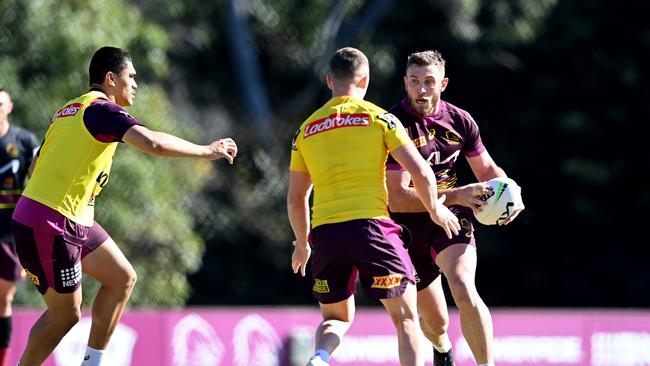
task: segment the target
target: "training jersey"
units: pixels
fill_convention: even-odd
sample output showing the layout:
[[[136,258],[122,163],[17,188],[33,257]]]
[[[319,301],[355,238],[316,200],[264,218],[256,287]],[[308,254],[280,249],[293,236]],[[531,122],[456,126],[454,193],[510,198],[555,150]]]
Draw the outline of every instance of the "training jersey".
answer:
[[[32,176],[28,182],[23,195],[53,209],[74,222],[89,227],[93,225],[95,199],[108,182],[114,152],[124,133],[131,127],[140,123],[117,104],[108,101],[104,93],[95,90],[91,91],[75,99],[69,101],[55,114],[47,131]]]
[[[461,153],[467,157],[475,157],[486,151],[480,136],[479,128],[469,113],[451,104],[441,100],[439,110],[432,116],[421,118],[412,111],[408,98],[406,98],[391,108],[390,112],[401,120],[405,129],[423,158],[431,165],[437,180],[437,186],[439,190],[448,189],[458,186],[458,180],[456,162]],[[387,170],[405,170],[390,156],[387,162]],[[392,213],[391,217],[399,221],[400,213]]]
[[[373,219],[388,218],[387,203],[387,190],[385,180],[385,166],[388,153],[410,142],[409,138],[399,120],[381,108],[369,102],[350,96],[339,96],[331,99],[302,123],[293,140],[290,167],[292,171],[308,173],[312,179],[314,191],[312,227],[357,219]]]
[[[10,124],[6,134],[0,138],[0,241],[13,241],[11,230],[11,219],[14,209],[23,189],[29,167],[38,146],[38,141],[33,133],[17,126]]]

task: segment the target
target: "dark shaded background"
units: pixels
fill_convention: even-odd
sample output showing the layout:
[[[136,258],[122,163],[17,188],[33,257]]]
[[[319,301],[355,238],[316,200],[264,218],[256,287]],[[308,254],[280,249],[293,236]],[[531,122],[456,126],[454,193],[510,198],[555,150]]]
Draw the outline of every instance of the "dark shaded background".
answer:
[[[186,305],[314,305],[309,280],[290,273],[291,235],[285,204],[291,137],[303,120],[331,97],[322,80],[327,62],[337,47],[359,47],[370,59],[371,79],[367,99],[387,108],[405,97],[402,78],[408,53],[437,48],[447,60],[448,87],[442,98],[470,112],[480,126],[484,143],[497,163],[522,186],[526,210],[508,227],[478,226],[478,288],[488,306],[496,307],[650,307],[649,243],[644,229],[650,195],[646,182],[648,159],[646,142],[649,107],[650,24],[642,2],[619,0],[428,0],[408,1],[386,0],[175,0],[35,1],[0,0],[0,84],[10,88],[17,104],[11,119],[43,135],[54,110],[87,87],[86,69],[90,53],[106,43],[127,49],[133,56],[140,86],[136,105],[128,111],[151,127],[203,142],[226,135],[234,137],[241,151],[233,167],[217,162],[153,159],[124,147],[117,151],[111,182],[103,193],[97,216],[136,267],[140,280],[130,302],[132,306],[175,307]],[[22,284],[16,304],[35,306],[41,303],[32,285]],[[463,182],[474,182],[466,163],[461,161]],[[377,304],[359,295],[361,304]]]
[[[496,17],[492,5],[484,4],[476,17],[484,35],[471,41],[461,41],[449,31],[454,20],[444,2],[387,2],[387,9],[368,26],[359,25],[359,17],[344,20],[334,47],[353,46],[363,49],[389,44],[395,55],[396,73],[376,76],[371,57],[371,84],[367,99],[387,107],[403,98],[402,76],[405,59],[410,52],[432,48],[440,50],[447,60],[447,75],[451,81],[442,98],[471,112],[481,128],[483,140],[492,156],[522,187],[527,210],[509,227],[480,227],[477,234],[479,249],[478,287],[487,305],[503,307],[650,307],[648,244],[643,221],[647,214],[649,194],[646,184],[647,147],[644,142],[647,131],[649,95],[647,72],[650,37],[647,16],[630,2],[601,0],[588,1],[559,1],[539,24],[536,36],[526,40],[508,38],[507,21],[516,22],[526,2],[510,2],[510,13],[505,17]],[[242,229],[227,240],[218,232],[210,239],[203,268],[189,278],[194,290],[190,304],[312,304],[309,281],[289,273],[290,235],[285,243],[267,246],[265,239]],[[288,148],[292,130],[313,110],[325,102],[330,95],[315,72],[292,73],[273,63],[273,50],[265,47],[265,35],[257,35],[254,52],[260,62],[272,109],[285,115],[274,115],[274,129],[284,131],[275,142]],[[192,66],[206,71],[204,82],[222,89],[237,82],[201,61],[226,55],[220,43],[207,54],[178,56],[194,59]],[[308,102],[288,113],[283,107],[299,93],[307,93]],[[231,104],[242,118],[248,118],[245,103],[233,98]],[[215,11],[214,20],[220,29],[226,23]],[[286,167],[289,155],[275,155]],[[370,10],[367,3],[359,14]]]

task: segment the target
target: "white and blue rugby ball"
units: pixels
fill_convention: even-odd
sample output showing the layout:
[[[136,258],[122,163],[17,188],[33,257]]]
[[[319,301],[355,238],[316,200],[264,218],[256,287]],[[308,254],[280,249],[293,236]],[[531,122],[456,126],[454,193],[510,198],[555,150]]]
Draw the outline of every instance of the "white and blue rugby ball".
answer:
[[[513,211],[516,201],[520,199],[520,189],[513,179],[502,177],[497,177],[486,182],[490,186],[492,190],[491,194],[481,196],[480,199],[486,202],[481,211],[473,213],[479,223],[486,225],[496,225],[510,216]]]

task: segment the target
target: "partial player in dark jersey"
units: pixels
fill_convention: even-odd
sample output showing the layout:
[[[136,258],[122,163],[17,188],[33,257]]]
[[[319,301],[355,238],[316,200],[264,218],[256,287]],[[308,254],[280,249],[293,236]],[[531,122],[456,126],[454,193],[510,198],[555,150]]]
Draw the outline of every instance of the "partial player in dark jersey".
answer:
[[[101,285],[93,301],[91,330],[82,366],[100,366],[104,352],[125,308],[136,280],[136,272],[117,245],[100,225],[94,221],[94,207],[97,196],[108,182],[114,153],[118,143],[124,142],[138,150],[152,155],[174,157],[198,157],[210,160],[225,158],[232,164],[237,152],[236,143],[229,138],[214,141],[207,145],[198,145],[169,134],[148,129],[121,108],[133,105],[137,85],[135,81],[136,72],[129,54],[122,49],[102,46],[93,56],[89,66],[90,91],[66,103],[53,117],[39,152],[32,165],[32,174],[17,204],[12,219],[12,230],[16,243],[16,250],[27,275],[43,296],[47,309],[31,329],[26,348],[22,355],[19,366],[41,365],[81,316],[81,272],[95,278]]]
[[[16,253],[14,241],[11,232],[11,218],[17,201],[23,189],[29,167],[32,161],[38,142],[34,134],[10,123],[8,117],[14,107],[8,90],[0,86],[0,366],[5,366],[7,362],[11,335],[12,313],[12,304],[16,289],[16,281],[24,278],[23,271]]]
[[[445,75],[445,61],[437,51],[417,52],[409,56],[404,79],[407,97],[389,110],[400,119],[421,154],[431,165],[436,175],[439,192],[446,194],[445,204],[456,214],[461,224],[461,232],[450,239],[431,221],[419,203],[411,185],[409,174],[396,162],[389,158],[387,165],[387,183],[391,216],[395,221],[405,226],[411,231],[412,241],[408,249],[417,273],[418,307],[422,329],[434,347],[434,366],[454,365],[450,339],[446,333],[449,319],[440,276],[441,271],[446,277],[460,314],[462,331],[479,365],[494,365],[492,320],[488,309],[480,297],[475,286],[475,276],[477,259],[472,210],[479,210],[484,203],[479,197],[490,192],[485,181],[497,177],[506,177],[505,172],[493,161],[482,142],[478,126],[469,113],[439,98],[449,82]],[[465,157],[479,183],[459,185],[456,168],[457,160],[461,155]],[[524,207],[520,199],[513,213],[502,224],[510,223]]]

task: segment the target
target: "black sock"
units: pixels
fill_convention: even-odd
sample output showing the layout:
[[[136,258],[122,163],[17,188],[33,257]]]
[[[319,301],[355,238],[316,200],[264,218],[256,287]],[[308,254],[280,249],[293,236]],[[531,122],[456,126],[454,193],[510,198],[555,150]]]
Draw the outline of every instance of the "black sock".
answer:
[[[9,317],[0,317],[0,348],[8,348],[9,346],[10,339],[12,327],[12,320],[11,316]]]

